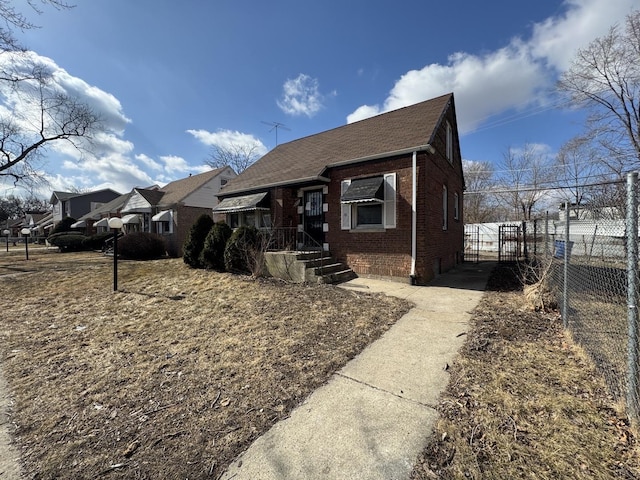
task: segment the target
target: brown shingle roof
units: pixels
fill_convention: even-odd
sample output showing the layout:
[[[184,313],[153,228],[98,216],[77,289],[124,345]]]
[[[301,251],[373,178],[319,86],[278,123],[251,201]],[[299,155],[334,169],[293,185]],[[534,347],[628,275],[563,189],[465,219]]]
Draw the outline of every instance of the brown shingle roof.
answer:
[[[269,185],[295,183],[320,176],[329,165],[424,145],[431,142],[433,134],[450,102],[453,102],[453,93],[439,97],[320,133],[279,145],[260,159],[231,181],[222,189],[221,196],[252,190]]]
[[[186,178],[172,182],[160,189],[164,194],[159,204],[161,206],[169,206],[181,202],[189,195],[198,189],[223,171],[227,167],[223,167],[195,175],[192,175]]]

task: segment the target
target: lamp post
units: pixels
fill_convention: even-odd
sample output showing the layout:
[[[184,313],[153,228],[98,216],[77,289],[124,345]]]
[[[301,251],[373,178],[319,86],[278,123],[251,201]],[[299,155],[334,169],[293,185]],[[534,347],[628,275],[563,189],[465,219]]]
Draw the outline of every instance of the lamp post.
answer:
[[[21,231],[22,236],[23,235],[25,243],[25,248],[26,260],[29,260],[28,247],[28,239],[31,233],[31,229],[27,228],[23,228]]]
[[[9,250],[9,240],[10,230],[7,229],[3,231],[3,233],[6,238],[6,252],[10,251]]]
[[[117,242],[118,234],[123,225],[122,219],[118,217],[113,217],[108,220],[108,226],[112,229],[113,233],[113,242],[114,246],[113,255],[114,259],[113,270],[113,292],[117,291],[117,259],[118,255],[117,246]]]

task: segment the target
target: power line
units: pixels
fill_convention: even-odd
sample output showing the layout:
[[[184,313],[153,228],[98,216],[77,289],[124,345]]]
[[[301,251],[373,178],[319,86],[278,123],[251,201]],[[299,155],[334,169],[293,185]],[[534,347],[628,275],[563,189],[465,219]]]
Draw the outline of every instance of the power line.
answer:
[[[526,187],[514,189],[502,189],[498,190],[494,189],[481,191],[465,191],[463,195],[482,194],[488,194],[511,193],[525,192],[542,190],[546,191],[551,190],[559,190],[571,188],[572,187],[566,186],[552,186],[541,188],[541,186],[533,187]],[[624,184],[626,180],[613,180],[609,181],[599,182],[581,185],[579,187],[588,187],[605,185],[616,184]]]

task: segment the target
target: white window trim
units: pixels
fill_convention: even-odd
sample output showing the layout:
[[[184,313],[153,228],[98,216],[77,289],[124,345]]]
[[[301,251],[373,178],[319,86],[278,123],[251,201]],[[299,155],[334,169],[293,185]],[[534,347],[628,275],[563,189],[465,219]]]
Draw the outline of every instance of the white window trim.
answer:
[[[379,231],[383,229],[391,229],[396,228],[397,206],[396,183],[397,173],[393,173],[383,174],[384,200],[382,204],[382,223],[373,225],[354,225],[357,221],[357,209],[359,205],[364,205],[364,203],[353,203],[347,204],[341,203],[341,230],[352,230],[363,231],[368,230],[375,231]],[[345,192],[351,183],[351,179],[341,181],[341,196]]]
[[[446,185],[443,185],[442,196],[442,228],[445,232],[448,228],[448,190]]]
[[[454,220],[459,220],[459,194],[456,192],[454,192]]]
[[[345,204],[341,203],[341,230],[350,230],[352,226],[352,204]],[[341,196],[344,194],[351,183],[351,180],[343,180],[341,183]]]

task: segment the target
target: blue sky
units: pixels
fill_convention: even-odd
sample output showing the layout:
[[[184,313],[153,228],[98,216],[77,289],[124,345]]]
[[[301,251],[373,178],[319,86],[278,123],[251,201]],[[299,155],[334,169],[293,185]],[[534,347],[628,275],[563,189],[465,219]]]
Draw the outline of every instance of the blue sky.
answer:
[[[46,8],[40,16],[24,10],[40,28],[17,33],[36,59],[54,70],[60,87],[85,99],[104,117],[106,128],[93,155],[82,156],[65,146],[50,150],[42,168],[51,185],[41,193],[47,197],[51,190],[110,188],[124,192],[135,186],[161,185],[207,168],[204,163],[213,145],[256,144],[263,154],[275,146],[275,132],[264,122],[280,122],[289,130],[278,129],[279,144],[449,92],[455,95],[463,159],[498,162],[507,148],[537,143],[552,156],[562,144],[580,131],[581,114],[558,107],[551,88],[576,52],[640,6],[639,0],[586,0],[521,2],[510,0],[430,2],[422,0],[391,1],[371,0],[282,0],[264,1],[220,0],[75,0],[76,7],[67,12]],[[0,195],[21,193],[10,185],[0,185]]]

